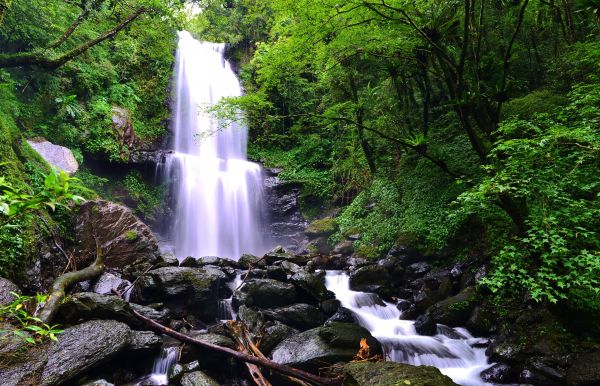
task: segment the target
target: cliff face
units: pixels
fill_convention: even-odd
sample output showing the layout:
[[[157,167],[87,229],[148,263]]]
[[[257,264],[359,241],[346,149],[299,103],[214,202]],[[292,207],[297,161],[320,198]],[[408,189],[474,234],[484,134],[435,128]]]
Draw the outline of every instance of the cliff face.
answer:
[[[308,223],[302,214],[300,209],[299,200],[300,191],[299,187],[281,180],[278,176],[282,169],[265,169],[265,175],[264,184],[266,204],[266,213],[268,228],[264,230],[266,234],[271,237],[275,243],[285,247],[287,250],[300,253],[308,241],[304,233],[304,231]]]

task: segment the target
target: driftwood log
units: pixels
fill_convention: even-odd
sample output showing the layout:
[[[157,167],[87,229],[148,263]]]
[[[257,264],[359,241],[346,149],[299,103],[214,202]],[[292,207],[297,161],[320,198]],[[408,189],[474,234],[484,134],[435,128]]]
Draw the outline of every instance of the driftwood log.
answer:
[[[156,331],[174,338],[180,341],[211,350],[226,354],[239,360],[255,365],[270,369],[285,375],[300,379],[316,386],[341,386],[341,380],[337,378],[327,378],[318,376],[305,371],[293,368],[283,365],[262,357],[259,357],[199,340],[173,330],[153,320],[146,317],[134,310],[132,310],[135,316],[147,324],[151,328]]]

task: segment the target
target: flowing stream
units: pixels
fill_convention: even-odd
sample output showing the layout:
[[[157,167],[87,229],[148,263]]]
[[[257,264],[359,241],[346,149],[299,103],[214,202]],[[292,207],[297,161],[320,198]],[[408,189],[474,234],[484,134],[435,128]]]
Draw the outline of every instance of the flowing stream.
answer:
[[[475,386],[490,385],[481,380],[479,373],[490,366],[485,355],[485,348],[477,347],[481,340],[472,336],[463,328],[451,328],[444,326],[438,326],[438,335],[431,337],[417,334],[414,325],[414,321],[400,319],[401,313],[394,304],[382,301],[376,294],[352,291],[349,284],[349,276],[346,272],[332,271],[327,271],[325,280],[327,289],[334,292],[341,305],[351,311],[359,324],[367,329],[381,343],[388,358],[394,361],[416,365],[427,365],[437,367],[443,373],[462,386]]]
[[[170,235],[176,256],[181,259],[187,256],[199,257],[210,255],[237,259],[244,253],[260,254],[266,251],[262,223],[263,212],[262,171],[260,165],[248,161],[246,156],[247,128],[239,124],[219,121],[204,110],[218,102],[223,98],[240,96],[242,92],[239,82],[229,63],[224,58],[225,44],[201,42],[193,38],[189,32],[183,30],[179,35],[175,72],[173,135],[174,152],[167,157],[164,168],[172,190],[175,213]]]

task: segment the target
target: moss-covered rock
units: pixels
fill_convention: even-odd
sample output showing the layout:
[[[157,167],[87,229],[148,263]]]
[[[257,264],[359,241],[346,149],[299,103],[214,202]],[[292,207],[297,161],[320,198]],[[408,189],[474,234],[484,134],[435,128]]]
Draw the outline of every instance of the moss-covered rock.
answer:
[[[400,363],[390,362],[380,362],[374,363],[364,362],[362,363],[350,363],[344,367],[344,372],[345,378],[343,382],[343,386],[458,386],[450,378],[442,374],[437,368],[430,366],[414,366]]]
[[[361,339],[366,339],[373,355],[382,352],[379,344],[366,329],[352,323],[339,323],[335,322],[325,327],[319,327],[294,335],[290,336],[277,345],[272,353],[273,361],[295,367],[314,371],[321,367],[341,361],[350,361],[355,356],[359,349]]]
[[[442,324],[454,327],[462,325],[466,322],[475,306],[476,295],[474,287],[468,287],[458,294],[452,297],[446,299],[429,307],[425,313],[417,318],[415,325],[416,330],[421,334],[428,335],[434,335],[436,332],[436,324]]]
[[[328,236],[335,233],[337,227],[334,218],[325,218],[316,220],[309,224],[304,233],[310,238],[316,238],[322,236]]]

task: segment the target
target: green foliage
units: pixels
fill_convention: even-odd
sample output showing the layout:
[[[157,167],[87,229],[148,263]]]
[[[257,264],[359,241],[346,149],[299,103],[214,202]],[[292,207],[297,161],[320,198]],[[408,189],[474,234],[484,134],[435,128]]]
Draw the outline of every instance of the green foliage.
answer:
[[[10,323],[16,329],[6,331],[0,330],[0,337],[6,333],[10,333],[29,344],[35,344],[50,340],[57,341],[57,336],[63,332],[58,325],[49,325],[43,322],[33,314],[37,306],[43,304],[47,299],[47,295],[43,295],[39,294],[34,297],[21,295],[11,292],[14,298],[12,302],[5,306],[0,307],[0,322]]]
[[[598,84],[576,86],[570,94],[570,104],[555,114],[542,114],[530,120],[508,120],[499,127],[497,135],[499,139],[491,154],[491,164],[486,167],[488,174],[480,183],[461,197],[463,208],[468,211],[492,210],[501,195],[506,193],[527,203],[526,233],[507,241],[493,258],[494,272],[484,282],[492,291],[513,294],[526,290],[536,301],[547,300],[551,302],[570,299],[574,301],[600,304],[600,216],[600,183],[597,178],[600,165],[600,138],[598,128],[600,120],[600,88]]]
[[[180,23],[178,12],[180,4],[159,0],[137,0],[129,2],[117,1],[99,1],[89,16],[56,51],[61,51],[72,48],[113,28],[117,20],[132,12],[135,7],[146,6],[152,10],[111,39],[92,48],[54,71],[23,71],[11,70],[10,78],[14,88],[20,90],[16,95],[21,99],[19,116],[28,136],[44,136],[52,141],[97,157],[105,157],[115,162],[127,161],[132,150],[150,146],[164,135],[168,113],[167,97],[176,41],[176,26]],[[47,1],[15,1],[6,15],[5,23],[0,25],[0,44],[7,53],[26,51],[32,47],[44,47],[65,31],[81,11],[79,4],[55,0]],[[121,132],[112,123],[112,107],[123,108],[130,112],[136,139],[133,145],[125,142]]]
[[[72,203],[78,203],[85,200],[80,196],[70,192],[75,189],[84,190],[85,188],[77,184],[78,180],[70,176],[65,172],[53,168],[49,174],[44,178],[44,183],[42,188],[34,194],[29,194],[14,186],[8,182],[4,176],[0,176],[0,215],[5,225],[15,217],[28,212],[32,212],[47,207],[54,211],[59,206],[66,206]]]
[[[29,256],[25,256],[29,246],[34,237],[31,233],[35,218],[30,214],[41,213],[47,210],[60,212],[65,209],[69,209],[72,204],[77,204],[84,200],[80,195],[89,191],[79,184],[79,180],[68,176],[65,172],[52,169],[49,173],[36,181],[36,174],[32,173],[31,183],[35,191],[33,193],[29,192],[30,187],[20,187],[9,182],[5,176],[0,176],[0,246],[2,250],[0,254],[0,275],[10,277],[16,274],[18,269]]]
[[[123,185],[127,191],[129,196],[135,200],[136,204],[134,210],[137,214],[147,219],[154,219],[156,210],[164,205],[165,197],[165,190],[163,186],[152,186],[144,181],[140,173],[134,170],[126,175],[123,181]]]

